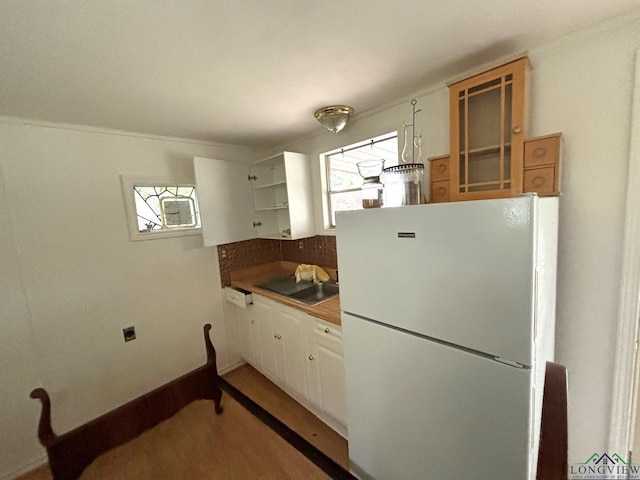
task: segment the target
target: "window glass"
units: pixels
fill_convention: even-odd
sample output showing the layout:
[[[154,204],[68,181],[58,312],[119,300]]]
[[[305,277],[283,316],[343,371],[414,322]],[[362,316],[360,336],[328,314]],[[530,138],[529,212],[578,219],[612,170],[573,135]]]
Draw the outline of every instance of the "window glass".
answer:
[[[122,176],[122,183],[131,240],[141,240],[164,237],[189,235],[201,233],[201,226],[196,187],[190,184],[186,185],[174,183],[155,177],[136,177]]]
[[[353,210],[362,208],[362,201],[360,191],[363,179],[358,172],[357,163],[366,160],[385,159],[385,167],[397,165],[398,161],[398,154],[397,131],[356,144],[343,147],[337,150],[324,154],[326,170],[327,200],[327,215],[331,227],[335,227],[335,212],[342,210]]]
[[[199,226],[199,217],[196,207],[196,197],[195,186],[133,186],[138,227],[139,233],[170,228],[194,228]]]

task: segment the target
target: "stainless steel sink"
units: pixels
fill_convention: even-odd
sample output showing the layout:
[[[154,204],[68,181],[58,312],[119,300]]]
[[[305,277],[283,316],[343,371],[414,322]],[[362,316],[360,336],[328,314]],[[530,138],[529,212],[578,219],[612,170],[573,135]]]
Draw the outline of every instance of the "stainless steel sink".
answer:
[[[339,294],[339,289],[338,285],[331,283],[322,283],[316,284],[307,281],[299,282],[292,276],[273,278],[255,286],[269,290],[290,298],[309,304],[317,304],[334,296]]]
[[[290,297],[308,304],[314,304],[319,303],[332,297],[340,293],[338,285],[327,283],[320,283],[318,284],[314,284],[307,288],[288,295]]]

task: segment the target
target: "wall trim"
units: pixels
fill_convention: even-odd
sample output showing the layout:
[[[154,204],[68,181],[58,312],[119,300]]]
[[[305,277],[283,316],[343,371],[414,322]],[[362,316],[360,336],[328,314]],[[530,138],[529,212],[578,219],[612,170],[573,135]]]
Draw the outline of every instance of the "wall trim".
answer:
[[[610,452],[616,452],[625,458],[632,447],[632,433],[636,402],[635,379],[637,375],[636,360],[636,345],[638,334],[638,322],[640,310],[640,244],[638,240],[640,236],[640,47],[635,54],[635,78],[632,96],[632,106],[630,132],[629,163],[627,181],[623,246],[621,269],[622,273],[621,280],[616,349],[616,354],[613,377],[612,403],[608,447]]]
[[[123,137],[129,137],[162,141],[187,144],[192,144],[213,147],[252,151],[267,156],[270,149],[265,148],[247,147],[240,145],[226,144],[203,140],[183,137],[175,137],[158,135],[100,127],[78,124],[50,121],[24,118],[0,115],[0,123],[66,130]]]

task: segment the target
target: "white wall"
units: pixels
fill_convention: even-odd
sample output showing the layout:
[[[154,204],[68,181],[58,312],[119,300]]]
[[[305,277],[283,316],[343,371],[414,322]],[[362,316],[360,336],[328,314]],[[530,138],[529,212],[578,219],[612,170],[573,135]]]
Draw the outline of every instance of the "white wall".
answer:
[[[569,421],[570,463],[585,462],[593,452],[606,452],[611,402],[615,342],[620,285],[624,206],[630,129],[630,114],[635,49],[640,45],[640,21],[637,17],[619,19],[572,35],[531,51],[530,137],[563,131],[564,137],[559,243],[557,342],[557,361],[569,367]],[[408,97],[405,102],[356,118],[340,135],[324,134],[289,145],[290,149],[310,153],[314,159],[321,153],[396,129],[411,121],[411,108]],[[428,157],[448,153],[448,90],[443,84],[428,94],[416,97],[423,112],[418,115],[417,123],[426,134],[425,147]],[[317,161],[314,182],[317,198],[320,194],[320,167]],[[323,218],[319,201],[316,207],[317,219]],[[323,225],[319,222],[317,231],[322,232]]]
[[[203,248],[201,235],[134,242],[129,241],[119,174],[167,176],[177,181],[194,182],[192,156],[201,156],[245,162],[265,156],[265,152],[167,139],[57,125],[30,125],[6,118],[0,119],[0,320],[0,431],[0,478],[8,477],[44,460],[45,453],[35,438],[40,403],[29,398],[30,390],[43,385],[52,396],[54,432],[63,433],[205,363],[202,326],[208,322],[213,324],[212,337],[218,348],[220,369],[228,364],[216,248]],[[135,324],[137,340],[124,344],[121,328]]]
[[[533,135],[557,131],[564,132],[563,196],[561,200],[560,221],[558,289],[557,360],[569,367],[570,399],[570,463],[586,461],[592,453],[606,451],[611,405],[618,315],[621,281],[621,260],[629,151],[631,110],[633,90],[635,51],[640,45],[640,20],[629,23],[616,22],[589,35],[576,35],[533,52],[532,117]]]

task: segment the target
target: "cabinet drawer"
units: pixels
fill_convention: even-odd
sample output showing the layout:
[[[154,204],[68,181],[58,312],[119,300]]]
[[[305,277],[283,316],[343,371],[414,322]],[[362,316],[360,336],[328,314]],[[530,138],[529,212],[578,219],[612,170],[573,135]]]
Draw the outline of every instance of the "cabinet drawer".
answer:
[[[245,308],[249,305],[253,303],[252,297],[251,293],[241,289],[237,289],[232,287],[225,287],[224,292],[225,300],[241,308]]]
[[[558,161],[560,153],[560,146],[561,134],[552,135],[528,140],[525,142],[524,157],[524,167],[526,168],[543,166],[544,165],[555,165]]]
[[[312,342],[336,353],[342,355],[343,348],[342,331],[340,326],[323,321],[319,319],[315,319],[313,326],[312,337]]]
[[[444,180],[448,180],[450,177],[449,156],[443,156],[429,159],[430,163],[430,181],[433,182]]]
[[[342,341],[342,331],[340,326],[325,322],[319,319],[315,319],[314,324],[314,334],[320,335],[324,337],[330,338]]]
[[[443,202],[447,202],[450,200],[449,187],[450,183],[449,180],[431,182],[430,195],[430,202],[435,203]]]
[[[524,169],[523,184],[523,192],[526,193],[534,192],[540,195],[552,195],[557,193],[556,176],[556,168],[553,166],[547,166],[547,167],[528,169]]]

